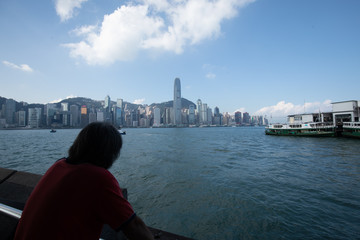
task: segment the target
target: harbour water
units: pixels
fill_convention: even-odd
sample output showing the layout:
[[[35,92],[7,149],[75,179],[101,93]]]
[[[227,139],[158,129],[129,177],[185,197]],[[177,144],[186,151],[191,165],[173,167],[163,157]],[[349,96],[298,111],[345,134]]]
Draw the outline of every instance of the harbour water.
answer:
[[[128,189],[129,199],[138,215],[150,226],[197,239],[360,239],[360,141],[356,139],[336,138],[281,137],[264,135],[264,127],[241,127],[239,128],[212,128],[126,129],[127,135],[123,136],[123,147],[120,157],[110,170],[117,178],[121,186]],[[0,167],[42,174],[58,159],[67,155],[67,151],[80,130],[60,130],[53,134],[46,130],[0,130]]]

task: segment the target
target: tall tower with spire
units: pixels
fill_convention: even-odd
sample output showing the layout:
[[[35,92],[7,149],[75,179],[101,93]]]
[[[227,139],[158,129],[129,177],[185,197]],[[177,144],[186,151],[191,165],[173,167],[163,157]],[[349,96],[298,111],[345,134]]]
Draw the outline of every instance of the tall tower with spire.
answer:
[[[176,125],[180,125],[181,123],[181,88],[180,79],[178,78],[176,78],[174,82],[174,99],[173,103],[174,123]]]

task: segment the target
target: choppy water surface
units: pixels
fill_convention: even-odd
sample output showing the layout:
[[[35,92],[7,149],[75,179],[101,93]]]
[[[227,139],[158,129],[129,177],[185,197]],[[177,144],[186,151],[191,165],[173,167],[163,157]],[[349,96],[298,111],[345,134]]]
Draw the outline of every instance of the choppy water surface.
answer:
[[[268,136],[264,135],[264,128],[252,127],[250,128],[203,128],[159,129],[127,129],[127,135],[123,136],[124,145],[120,157],[110,170],[118,179],[122,187],[128,188],[129,199],[138,215],[150,226],[197,239],[359,239],[360,233],[360,141],[355,139],[331,138],[307,138]],[[59,158],[66,155],[79,130],[59,130],[55,133],[51,133],[47,130],[19,130],[7,131],[1,130],[0,135],[0,167],[9,168],[43,174],[52,163]]]

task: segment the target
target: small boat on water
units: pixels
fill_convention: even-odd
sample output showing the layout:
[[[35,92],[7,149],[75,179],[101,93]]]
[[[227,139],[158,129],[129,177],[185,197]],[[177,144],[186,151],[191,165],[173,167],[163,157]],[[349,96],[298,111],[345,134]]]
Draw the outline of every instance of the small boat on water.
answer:
[[[55,133],[57,131],[55,129],[51,129],[50,131],[51,133]]]
[[[126,131],[120,131],[121,136],[122,135],[126,135]]]

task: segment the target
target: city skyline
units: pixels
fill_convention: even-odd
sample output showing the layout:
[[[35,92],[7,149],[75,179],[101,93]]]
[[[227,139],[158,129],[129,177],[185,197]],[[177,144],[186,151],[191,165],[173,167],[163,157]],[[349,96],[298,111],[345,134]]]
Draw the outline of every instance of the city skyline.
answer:
[[[118,2],[102,2],[94,0],[86,0],[37,2],[4,0],[0,2],[0,30],[2,34],[0,41],[0,96],[26,102],[49,103],[72,97],[88,97],[92,99],[102,99],[107,95],[120,97],[132,103],[148,104],[165,101],[173,98],[171,91],[174,77],[180,77],[182,84],[182,96],[193,101],[201,99],[213,108],[219,107],[222,112],[234,113],[238,111],[284,118],[289,114],[308,112],[331,111],[331,102],[358,99],[360,64],[360,33],[358,29],[360,2],[355,0],[343,2],[336,0],[303,1],[245,0],[232,1],[220,0],[153,1],[149,0]]]
[[[12,99],[8,99],[0,97],[0,128],[6,128],[10,129],[19,128],[23,129],[36,128],[82,128],[92,122],[107,122],[119,127],[179,127],[226,126],[252,126],[259,125],[261,126],[269,124],[266,116],[252,116],[248,113],[237,112],[232,116],[228,112],[221,114],[218,107],[214,107],[214,111],[199,99],[197,100],[197,108],[194,103],[186,99],[180,98],[180,81],[177,77],[174,82],[174,100],[172,104],[169,102],[149,105],[130,104],[119,98],[113,102],[108,94],[103,101],[98,101],[85,98],[74,98],[55,103],[41,104],[31,104],[24,102],[17,102]],[[175,111],[179,107],[179,116],[176,116]],[[176,104],[177,100],[184,104]]]

